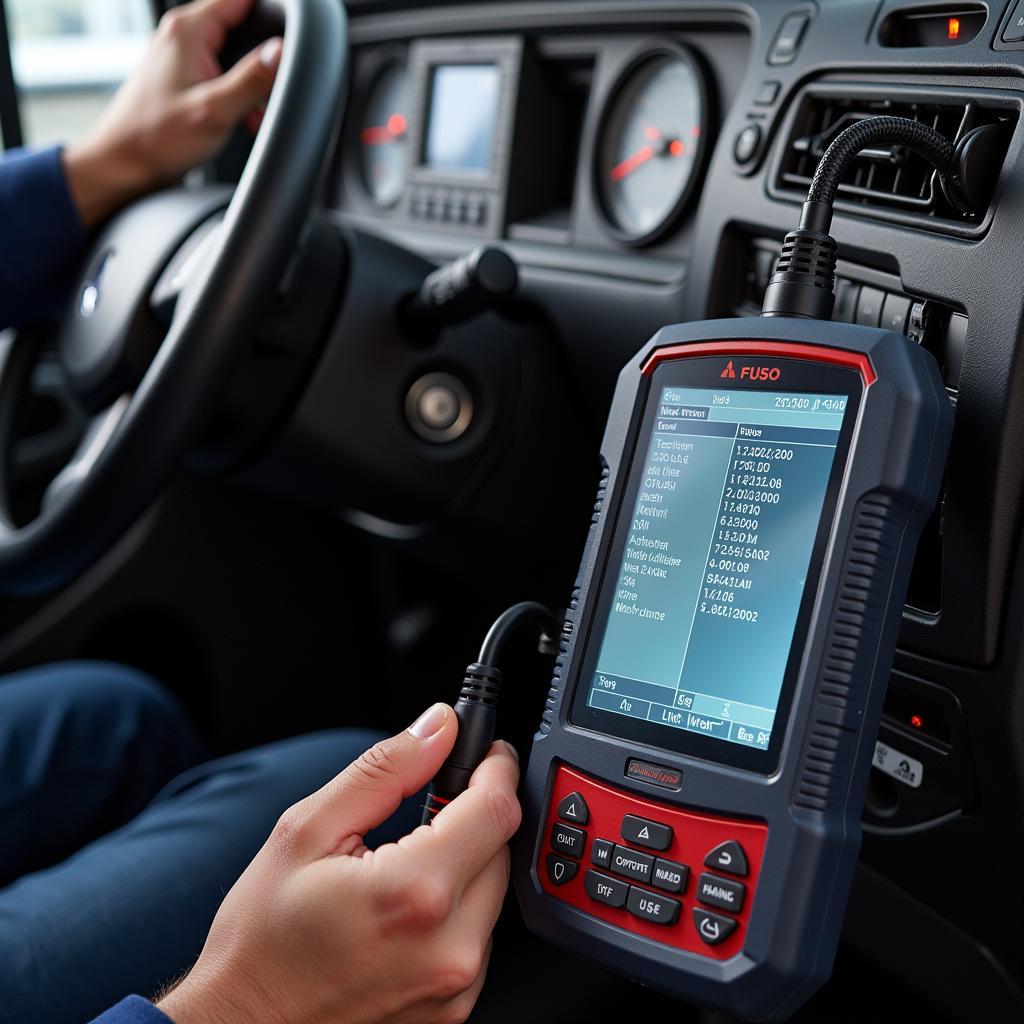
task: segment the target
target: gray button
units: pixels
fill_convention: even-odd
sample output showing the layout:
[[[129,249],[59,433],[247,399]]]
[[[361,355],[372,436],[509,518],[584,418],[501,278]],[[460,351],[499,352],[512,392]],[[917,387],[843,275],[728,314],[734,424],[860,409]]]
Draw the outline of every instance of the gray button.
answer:
[[[608,869],[611,864],[611,858],[614,847],[614,843],[608,840],[602,839],[594,839],[591,850],[591,861],[596,866]]]
[[[785,18],[775,38],[769,58],[769,64],[779,64],[791,61],[794,57],[802,39],[810,19],[808,13],[794,13]]]
[[[864,326],[875,327],[879,325],[885,293],[878,289],[864,286],[860,290],[856,311],[855,323]]]
[[[660,851],[666,850],[671,845],[673,832],[671,827],[637,816],[627,814],[623,820],[621,828],[622,838],[628,842],[637,845]]]
[[[667,892],[679,893],[685,889],[690,868],[686,865],[658,858],[655,862],[650,883],[655,887]]]
[[[700,876],[697,891],[697,900],[707,905],[737,913],[742,909],[745,893],[745,887],[742,883],[706,873]]]
[[[891,293],[886,296],[883,304],[880,325],[884,329],[891,330],[904,335],[907,328],[907,321],[910,311],[911,299],[904,295]]]
[[[693,916],[696,929],[702,940],[710,946],[717,945],[726,939],[737,926],[737,921],[699,908],[693,908]]]
[[[1002,36],[1003,42],[1018,42],[1024,40],[1024,0],[1019,0],[1015,7],[1011,16],[1007,23]]]
[[[748,863],[744,852],[738,841],[730,840],[717,845],[706,857],[704,863],[707,867],[740,877],[745,877],[748,873]]]
[[[646,891],[637,887],[631,887],[628,894],[627,909],[633,915],[649,921],[663,925],[673,925],[678,918],[681,903],[673,899]]]
[[[620,908],[625,905],[630,886],[626,883],[589,869],[586,875],[584,881],[586,891],[591,898],[610,907]]]
[[[549,880],[556,886],[564,885],[572,879],[577,873],[579,866],[577,862],[561,857],[551,852],[546,859],[546,869]]]
[[[759,149],[762,133],[760,126],[752,123],[741,130],[736,137],[734,144],[734,157],[737,163],[746,164],[753,160]]]
[[[781,87],[779,82],[770,80],[762,82],[754,99],[754,104],[761,106],[769,106],[773,104],[777,98]]]
[[[552,827],[551,838],[551,847],[556,851],[578,857],[582,854],[586,833],[579,829],[556,822]]]
[[[650,880],[654,860],[653,856],[635,851],[623,846],[615,845],[611,860],[611,870],[617,874],[639,881],[646,882]]]

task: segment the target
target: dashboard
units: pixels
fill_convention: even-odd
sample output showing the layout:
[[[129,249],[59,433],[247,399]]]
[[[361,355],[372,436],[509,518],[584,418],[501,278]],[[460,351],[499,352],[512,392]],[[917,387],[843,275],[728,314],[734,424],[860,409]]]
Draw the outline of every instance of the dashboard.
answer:
[[[898,150],[867,151],[853,162],[839,189],[834,232],[840,244],[836,319],[904,330],[936,355],[957,416],[942,505],[926,532],[917,559],[864,822],[865,854],[846,928],[850,941],[968,1020],[968,991],[985,990],[1010,1019],[1024,1011],[1024,968],[1016,926],[1024,899],[1015,889],[994,903],[968,890],[979,850],[1015,859],[1024,844],[1024,705],[1019,641],[1023,613],[1018,541],[1024,493],[1024,368],[1018,354],[1024,315],[1022,104],[1024,100],[1024,13],[1015,2],[644,0],[626,5],[610,0],[425,4],[350,2],[353,65],[345,118],[325,188],[326,205],[338,222],[435,266],[486,244],[504,247],[518,265],[523,303],[543,312],[545,351],[554,349],[580,442],[595,448],[619,367],[664,323],[757,313],[784,233],[792,228],[817,161],[833,136],[857,120],[883,111],[924,121],[955,139],[970,136],[972,183],[985,200],[970,218],[949,207],[926,165]],[[451,347],[417,353],[408,380],[442,372],[472,395],[477,420],[459,440],[415,441],[418,459],[444,473],[492,444],[495,461],[511,444],[496,433],[503,418],[483,335],[501,331],[488,320]],[[937,978],[931,953],[956,956],[959,975]]]

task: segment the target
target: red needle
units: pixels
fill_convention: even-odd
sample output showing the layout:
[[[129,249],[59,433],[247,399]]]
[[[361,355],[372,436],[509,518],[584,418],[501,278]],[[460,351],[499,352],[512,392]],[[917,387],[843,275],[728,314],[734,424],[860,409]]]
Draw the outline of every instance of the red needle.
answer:
[[[621,180],[653,157],[655,152],[652,146],[646,145],[612,168],[609,176],[612,181],[617,182]]]
[[[396,140],[406,133],[407,123],[405,116],[396,113],[389,116],[385,124],[380,126],[371,126],[364,129],[361,134],[361,141],[365,144],[369,145],[385,143]]]

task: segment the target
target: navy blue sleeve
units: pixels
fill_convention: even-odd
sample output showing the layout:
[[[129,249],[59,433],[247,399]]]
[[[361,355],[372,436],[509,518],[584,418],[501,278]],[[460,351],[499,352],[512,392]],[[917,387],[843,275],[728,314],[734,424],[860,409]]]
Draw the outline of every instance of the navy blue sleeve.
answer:
[[[70,195],[63,171],[60,147],[37,151],[11,150],[0,159],[0,329],[19,325],[57,310],[65,298],[75,260],[85,247],[86,235]]]
[[[146,999],[133,995],[123,1000],[101,1015],[93,1020],[90,1024],[172,1024],[171,1019],[164,1014]]]

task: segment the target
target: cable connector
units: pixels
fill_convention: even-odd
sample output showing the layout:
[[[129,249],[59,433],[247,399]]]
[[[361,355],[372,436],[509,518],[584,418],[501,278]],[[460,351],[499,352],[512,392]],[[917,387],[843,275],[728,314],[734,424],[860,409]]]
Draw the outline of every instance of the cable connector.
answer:
[[[532,624],[539,627],[538,651],[546,654],[559,631],[555,616],[547,607],[536,602],[522,602],[507,609],[492,625],[485,638],[477,661],[467,666],[457,702],[454,708],[459,724],[458,734],[452,751],[432,780],[423,812],[422,823],[429,824],[440,810],[467,788],[474,771],[485,757],[494,739],[498,704],[501,691],[502,675],[496,664],[510,635],[523,624]]]
[[[786,236],[775,271],[766,291],[761,315],[766,317],[785,316],[827,320],[831,318],[834,304],[835,271],[838,245],[830,233],[834,202],[840,182],[851,160],[864,148],[880,144],[900,145],[922,156],[935,168],[944,194],[962,212],[967,212],[960,184],[960,150],[941,134],[923,123],[886,115],[863,119],[840,132],[828,147],[819,162],[802,209],[799,227]]]
[[[457,738],[451,752],[432,781],[424,809],[422,822],[427,825],[439,811],[456,796],[467,789],[473,773],[487,753],[494,739],[498,703],[501,689],[502,674],[497,668],[475,662],[467,666],[463,683],[454,710],[459,722]]]

